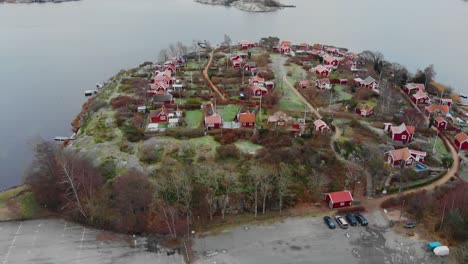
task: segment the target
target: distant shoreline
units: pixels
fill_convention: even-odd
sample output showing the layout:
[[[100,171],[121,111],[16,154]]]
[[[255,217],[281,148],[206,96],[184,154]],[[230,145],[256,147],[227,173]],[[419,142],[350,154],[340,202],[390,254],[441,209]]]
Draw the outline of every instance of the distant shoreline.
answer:
[[[76,1],[81,1],[79,0],[0,0],[0,4],[4,3],[21,4],[25,4],[42,3],[58,3]]]
[[[259,1],[231,0],[194,0],[195,2],[203,4],[228,6],[236,8],[242,11],[251,12],[271,12],[280,10],[286,7],[296,7],[291,5],[285,5],[273,0],[272,1],[265,1],[257,0]],[[265,3],[267,2],[270,4]]]

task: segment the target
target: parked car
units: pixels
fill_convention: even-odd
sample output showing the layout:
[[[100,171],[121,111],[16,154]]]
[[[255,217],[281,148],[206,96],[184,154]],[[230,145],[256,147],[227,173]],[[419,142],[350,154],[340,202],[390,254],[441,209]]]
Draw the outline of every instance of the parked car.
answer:
[[[328,216],[325,216],[323,217],[324,221],[329,228],[331,229],[335,229],[336,227],[336,226],[332,218]]]
[[[404,227],[407,228],[412,228],[416,227],[416,222],[414,221],[408,221],[404,223]]]
[[[346,221],[344,217],[337,215],[336,217],[335,215],[335,220],[341,228],[346,229],[347,229],[349,225],[347,221]]]
[[[352,226],[356,226],[358,223],[356,219],[353,214],[349,213],[348,212],[345,217],[348,223]]]
[[[368,221],[367,220],[364,216],[359,213],[356,213],[354,216],[359,223],[363,226],[367,226],[368,225]]]

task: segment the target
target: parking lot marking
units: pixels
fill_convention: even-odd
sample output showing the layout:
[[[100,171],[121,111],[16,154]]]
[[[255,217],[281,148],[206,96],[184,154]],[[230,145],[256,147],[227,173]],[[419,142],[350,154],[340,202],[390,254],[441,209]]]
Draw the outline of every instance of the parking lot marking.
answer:
[[[8,259],[12,249],[16,241],[17,237],[18,236],[22,226],[23,222],[21,222],[19,226],[11,243],[5,256],[4,255],[4,259],[2,263],[4,264],[8,263]]]
[[[80,263],[80,261],[82,250],[83,245],[84,237],[86,230],[86,228],[83,228],[82,230],[82,234],[80,242],[79,250],[78,254],[77,263]]]

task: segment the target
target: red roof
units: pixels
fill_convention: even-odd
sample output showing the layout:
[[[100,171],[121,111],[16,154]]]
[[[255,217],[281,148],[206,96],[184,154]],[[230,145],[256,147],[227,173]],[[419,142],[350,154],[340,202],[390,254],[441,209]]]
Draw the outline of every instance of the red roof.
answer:
[[[350,191],[343,191],[339,192],[336,192],[328,193],[328,197],[329,196],[332,203],[338,203],[350,201],[353,201],[352,195],[351,195]]]
[[[210,116],[205,116],[205,124],[218,124],[222,123],[222,119],[220,115],[216,113]]]
[[[455,136],[455,138],[458,142],[462,143],[466,141],[468,141],[468,135],[467,135],[463,132]]]

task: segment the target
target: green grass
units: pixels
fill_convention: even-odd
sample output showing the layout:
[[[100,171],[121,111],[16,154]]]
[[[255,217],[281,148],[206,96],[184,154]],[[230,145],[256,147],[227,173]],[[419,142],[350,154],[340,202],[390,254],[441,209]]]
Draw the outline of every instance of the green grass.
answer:
[[[228,121],[232,121],[237,113],[238,113],[240,107],[238,105],[228,104],[230,105],[221,106],[217,107],[217,112],[222,116],[223,120]]]
[[[203,136],[205,137],[194,138],[189,140],[190,144],[196,149],[197,157],[201,154],[205,156],[210,156],[214,157],[216,153],[216,149],[220,144],[219,142],[215,141],[213,137],[211,136]]]
[[[26,192],[17,198],[17,200],[19,204],[21,218],[33,218],[37,216],[41,213],[41,209],[40,207],[35,200],[34,196],[32,192]]]
[[[201,59],[199,64],[198,59],[198,58],[194,60],[190,60],[186,65],[186,68],[191,69],[200,69],[204,67],[207,61],[208,60],[202,59]]]
[[[436,160],[437,158],[440,162],[443,156],[450,156],[450,154],[446,148],[442,140],[438,137],[437,138],[437,142],[435,143],[435,147],[436,153],[440,154],[438,156],[437,154]],[[433,145],[434,147],[434,138],[432,137],[429,141],[432,147]]]
[[[35,218],[40,217],[44,213],[40,206],[36,202],[33,194],[26,185],[22,185],[22,186],[1,192],[0,195],[0,220],[24,219]]]
[[[189,110],[191,111],[186,111],[185,116],[186,114],[185,119],[189,128],[199,128],[203,118],[203,114],[201,110]]]
[[[333,88],[338,96],[337,100],[338,99],[340,101],[345,100],[349,100],[353,97],[352,94],[348,93],[349,92],[344,91],[344,87],[341,85],[335,85],[334,88]]]
[[[235,143],[234,143],[241,152],[253,154],[258,150],[264,147],[260,146],[249,141],[242,140]]]

